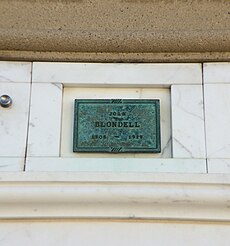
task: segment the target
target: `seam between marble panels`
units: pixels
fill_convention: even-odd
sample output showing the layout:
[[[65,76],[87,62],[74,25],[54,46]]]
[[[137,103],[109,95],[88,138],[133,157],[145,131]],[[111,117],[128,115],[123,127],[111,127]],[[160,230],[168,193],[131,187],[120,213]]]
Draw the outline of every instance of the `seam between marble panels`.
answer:
[[[31,62],[31,66],[30,81],[30,93],[29,97],[28,112],[27,130],[26,142],[25,151],[24,161],[23,172],[27,171],[26,170],[27,157],[28,143],[29,134],[30,120],[31,103],[32,97],[32,83],[33,67],[33,62]]]
[[[60,122],[61,120],[60,124],[60,128],[59,143],[59,157],[61,157],[61,153],[62,149],[61,150],[62,144],[62,138],[63,122],[63,105],[64,95],[64,91],[65,87],[64,89],[64,84],[60,84],[62,85],[62,94],[61,103],[61,107]]]
[[[206,118],[205,103],[205,81],[204,76],[205,78],[204,69],[204,64],[203,62],[201,67],[202,71],[202,86],[203,102],[203,108],[204,124],[204,134],[205,140],[204,138],[205,144],[205,154],[206,168],[206,172],[209,173],[208,163],[207,154],[207,135],[206,122]]]

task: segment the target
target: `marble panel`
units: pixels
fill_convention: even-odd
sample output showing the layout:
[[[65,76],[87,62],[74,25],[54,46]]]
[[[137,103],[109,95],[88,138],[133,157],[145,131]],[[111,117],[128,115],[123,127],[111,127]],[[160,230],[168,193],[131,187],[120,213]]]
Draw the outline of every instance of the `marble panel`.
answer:
[[[204,88],[205,94],[204,92],[205,104],[205,116],[206,134],[207,150],[207,154],[208,158],[230,158],[230,132],[229,128],[230,124],[230,85],[224,84],[206,84]]]
[[[112,157],[116,158],[121,157],[140,157],[167,158],[171,157],[171,124],[170,101],[170,90],[166,88],[158,89],[160,88],[74,88],[68,87],[64,89],[63,107],[62,124],[62,129],[61,152],[61,156],[65,157],[69,156],[74,157]],[[103,153],[99,154],[91,153],[93,154],[85,153],[73,153],[73,121],[74,111],[73,113],[74,105],[74,99],[94,99],[92,98],[100,99],[118,98],[129,99],[160,99],[161,109],[161,147],[162,151],[158,154],[150,154],[152,153],[144,154],[137,154],[133,153],[129,154],[114,154],[110,153],[104,154]]]
[[[29,126],[28,146],[27,151],[28,156],[59,156],[60,141],[61,125],[62,97],[62,84],[48,83],[50,84],[38,84],[32,84],[31,107]]]
[[[0,82],[31,82],[31,71],[32,63],[30,62],[22,62],[0,61]]]
[[[9,172],[14,171],[23,171],[24,167],[24,158],[16,158],[0,157],[0,172],[7,171]]]
[[[0,145],[0,157],[24,157],[25,155],[27,134],[28,122],[29,107],[30,93],[30,83],[0,83],[0,89],[1,93],[9,95],[12,99],[12,103],[11,107],[7,108],[0,107],[0,134],[1,138]]]
[[[206,158],[205,145],[204,117],[203,110],[203,93],[201,85],[174,85],[171,87],[172,127],[172,135],[173,157],[176,158]]]
[[[230,173],[230,159],[209,159],[207,160],[208,164],[208,172],[211,173],[221,173],[225,174]]]
[[[184,193],[182,197],[179,193],[184,191],[183,190],[184,185],[191,185],[191,189],[187,189],[194,194],[190,196],[197,202],[200,201],[208,203],[212,206],[216,206],[216,201],[217,199],[220,206],[224,206],[224,203],[228,201],[224,197],[216,195],[224,191],[227,192],[230,188],[230,174],[222,175],[216,174],[208,175],[205,173],[183,173],[185,174],[177,173],[154,173],[129,172],[131,173],[123,172],[108,172],[104,173],[98,172],[33,172],[8,172],[0,173],[0,187],[7,183],[10,186],[14,185],[16,188],[20,182],[22,184],[21,190],[25,190],[29,185],[32,195],[37,196],[33,192],[33,188],[43,194],[43,198],[46,199],[44,193],[39,189],[40,185],[46,184],[45,187],[53,186],[54,182],[58,184],[55,188],[59,189],[69,183],[72,190],[73,184],[84,184],[84,185],[97,183],[99,186],[102,182],[105,187],[111,183],[115,186],[122,183],[121,190],[122,192],[127,183],[136,186],[144,183],[148,185],[152,183],[153,187],[157,184],[165,188],[171,194],[172,200],[175,194],[183,200],[188,195]],[[201,194],[200,191],[204,193],[207,191],[207,187],[213,191],[209,193],[208,199],[201,196],[197,199],[197,194]],[[58,159],[60,158],[34,157],[29,157],[29,159],[48,159]],[[167,185],[174,187],[171,191],[167,189]],[[15,189],[11,194],[14,194],[19,190]],[[224,189],[223,185],[228,186],[228,190]],[[162,195],[162,193],[158,190],[157,194]],[[97,185],[93,185],[94,189],[97,189]],[[8,198],[11,199],[11,196],[8,192]],[[165,201],[170,202],[165,196]],[[212,198],[212,204],[208,202]],[[0,209],[0,219],[1,215],[2,211]],[[2,190],[0,188],[0,196]],[[153,196],[149,197],[153,200]],[[21,200],[23,203],[23,199],[21,196]],[[192,192],[193,189],[197,192]],[[20,204],[15,204],[16,206]],[[230,222],[230,215],[229,220]]]
[[[49,246],[72,246],[76,245],[89,246],[95,245],[96,246],[103,246],[107,245],[114,246],[120,245],[123,246],[127,245],[138,246],[143,245],[147,246],[158,245],[167,246],[165,245],[188,246],[214,246],[219,245],[224,246],[228,246],[230,238],[229,229],[229,225],[221,223],[191,223],[181,221],[180,223],[173,221],[169,222],[149,221],[130,221],[113,221],[105,220],[99,221],[95,220],[81,221],[77,220],[67,221],[56,220],[42,221],[1,221],[0,226],[1,233],[0,238],[1,242],[1,246],[18,246],[20,241],[20,245]]]
[[[139,85],[143,87],[146,86],[162,85],[181,84],[202,84],[202,77],[201,64],[129,64],[113,63],[109,64],[95,63],[60,63],[36,62],[33,65],[33,82],[42,82],[46,83],[55,82],[60,82],[66,84],[74,84],[86,86],[89,85],[95,85],[107,86],[111,85],[124,86],[132,86]]]
[[[204,83],[225,83],[230,84],[230,63],[228,62],[224,62],[222,63],[204,63]]]
[[[55,171],[94,172],[138,172],[136,173],[145,172],[149,172],[187,173],[206,173],[206,163],[205,159],[174,159],[163,159],[141,158],[69,158],[71,157],[63,158],[40,158],[32,157],[27,159],[26,166],[26,171]]]

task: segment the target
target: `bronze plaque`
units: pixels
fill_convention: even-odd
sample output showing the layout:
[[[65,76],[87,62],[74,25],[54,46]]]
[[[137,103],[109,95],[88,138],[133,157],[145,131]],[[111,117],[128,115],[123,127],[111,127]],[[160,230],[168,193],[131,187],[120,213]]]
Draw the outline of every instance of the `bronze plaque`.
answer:
[[[73,152],[98,152],[121,153],[133,152],[137,153],[160,153],[161,149],[160,128],[160,101],[157,99],[139,99],[141,100],[133,99],[75,99],[74,120]]]

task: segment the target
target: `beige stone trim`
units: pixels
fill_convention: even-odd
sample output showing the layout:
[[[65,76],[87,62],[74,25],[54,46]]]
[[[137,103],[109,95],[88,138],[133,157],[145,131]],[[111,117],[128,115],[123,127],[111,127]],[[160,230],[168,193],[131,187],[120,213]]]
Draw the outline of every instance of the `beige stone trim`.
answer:
[[[166,62],[212,62],[216,61],[217,62],[230,61],[230,52],[212,52],[194,53],[190,52],[186,53],[100,53],[62,52],[48,52],[26,51],[13,51],[15,50],[8,51],[4,50],[0,50],[0,60],[27,61],[37,61],[76,62],[139,62],[149,62],[153,63]]]
[[[70,218],[87,219],[144,219],[177,220],[210,221],[230,221],[229,205],[230,195],[230,190],[229,175],[169,174],[143,174],[121,173],[117,174],[105,173],[42,173],[31,172],[27,173],[15,173],[1,174],[0,191],[0,219],[66,219]]]
[[[23,1],[13,0],[9,1],[0,1],[0,13],[1,17],[0,28],[0,59],[53,61],[72,61],[147,62],[180,62],[185,61],[189,62],[212,61],[229,61],[230,39],[229,20],[230,16],[229,7],[229,0],[116,0],[112,1],[102,0],[90,1],[54,0]]]

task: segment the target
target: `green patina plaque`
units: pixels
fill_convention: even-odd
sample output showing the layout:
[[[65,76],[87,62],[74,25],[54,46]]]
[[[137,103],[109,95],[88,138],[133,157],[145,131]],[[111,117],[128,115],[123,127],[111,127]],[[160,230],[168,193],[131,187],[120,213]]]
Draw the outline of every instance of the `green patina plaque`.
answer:
[[[109,99],[75,99],[74,120],[73,152],[99,152],[122,153],[132,152],[145,153],[160,153],[161,149],[160,132],[160,102],[158,99],[150,100]]]

